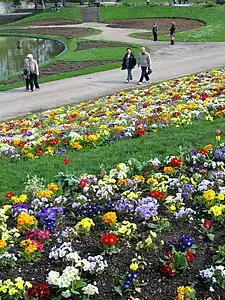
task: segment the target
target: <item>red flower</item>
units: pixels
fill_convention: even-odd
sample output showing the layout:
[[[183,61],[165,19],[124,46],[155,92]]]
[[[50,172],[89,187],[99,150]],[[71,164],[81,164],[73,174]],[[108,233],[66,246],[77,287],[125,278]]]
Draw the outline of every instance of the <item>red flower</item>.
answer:
[[[80,185],[82,188],[86,187],[86,186],[89,182],[89,180],[87,179],[81,179],[80,181]]]
[[[136,134],[139,136],[141,136],[145,134],[145,132],[144,128],[138,128],[140,129],[136,129]]]
[[[10,199],[14,196],[16,195],[12,192],[7,192],[5,195],[6,198]]]
[[[155,198],[164,199],[165,195],[165,193],[158,191],[151,191],[150,194],[151,197]]]
[[[70,160],[67,158],[64,159],[64,164],[67,165],[69,164]]]
[[[104,234],[102,235],[100,240],[103,245],[107,246],[116,245],[118,240],[118,238],[113,234]]]
[[[207,99],[207,98],[210,96],[206,93],[202,95],[202,99],[203,101]]]
[[[182,161],[178,158],[172,158],[170,164],[172,167],[180,167],[182,165]]]
[[[186,259],[188,263],[193,261],[194,259],[194,254],[189,250],[184,251],[186,252]]]
[[[176,275],[176,270],[171,267],[172,266],[163,265],[160,270],[161,272],[170,276],[172,276]]]
[[[203,226],[205,229],[209,229],[211,225],[211,222],[209,220],[205,220],[203,224]]]
[[[27,300],[30,300],[34,298],[37,299],[42,300],[49,299],[50,295],[50,291],[49,288],[46,283],[42,283],[44,284],[33,284],[31,288],[28,289],[27,296]]]

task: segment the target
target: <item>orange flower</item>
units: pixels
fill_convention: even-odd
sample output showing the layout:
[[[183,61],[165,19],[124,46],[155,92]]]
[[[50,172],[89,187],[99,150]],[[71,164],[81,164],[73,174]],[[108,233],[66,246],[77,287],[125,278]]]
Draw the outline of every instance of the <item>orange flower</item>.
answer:
[[[3,239],[1,239],[0,242],[0,249],[4,249],[7,245],[7,242]]]
[[[173,168],[171,167],[164,167],[164,172],[168,174],[174,173],[173,172]]]
[[[115,224],[117,220],[117,216],[115,212],[109,212],[105,214],[104,213],[103,219],[104,223],[112,225],[116,225]]]
[[[207,153],[207,151],[211,151],[213,147],[212,144],[209,144],[207,145],[203,148]]]

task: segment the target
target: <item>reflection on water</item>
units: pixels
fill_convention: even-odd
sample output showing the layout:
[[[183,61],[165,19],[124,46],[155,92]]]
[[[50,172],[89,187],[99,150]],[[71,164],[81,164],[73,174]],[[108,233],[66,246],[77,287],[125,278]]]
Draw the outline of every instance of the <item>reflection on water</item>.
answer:
[[[27,53],[32,53],[35,59],[40,63],[54,57],[55,56],[62,52],[64,48],[63,44],[57,41],[35,38],[10,37],[0,37],[0,79],[7,76],[18,73],[18,74],[22,71],[23,67],[23,62],[26,57]]]

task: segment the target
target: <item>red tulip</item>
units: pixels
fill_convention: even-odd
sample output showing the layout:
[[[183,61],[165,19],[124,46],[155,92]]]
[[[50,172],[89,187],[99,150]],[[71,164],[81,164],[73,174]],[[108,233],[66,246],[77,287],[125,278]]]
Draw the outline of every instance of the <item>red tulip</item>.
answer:
[[[211,225],[211,222],[209,220],[205,220],[203,224],[203,226],[205,229],[209,229]]]
[[[67,158],[64,159],[64,164],[67,165],[69,164],[70,160]]]

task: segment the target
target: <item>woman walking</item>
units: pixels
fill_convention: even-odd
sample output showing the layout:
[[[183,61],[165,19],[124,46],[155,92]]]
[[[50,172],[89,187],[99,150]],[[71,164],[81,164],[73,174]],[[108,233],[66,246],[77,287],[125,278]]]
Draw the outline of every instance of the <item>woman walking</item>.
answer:
[[[172,25],[169,31],[170,33],[171,46],[172,45],[174,45],[175,33],[175,22],[172,22]]]
[[[155,22],[152,29],[153,37],[154,39],[152,40],[157,41],[158,31],[158,26]]]
[[[37,92],[40,88],[38,83],[39,69],[37,61],[34,59],[32,54],[28,54],[26,59],[24,61],[24,71],[23,73],[25,78],[26,84],[26,91],[31,92],[33,92],[34,87],[34,85]]]
[[[125,82],[128,83],[128,82],[133,80],[132,73],[132,69],[135,67],[136,63],[136,59],[132,52],[130,48],[127,48],[126,51],[126,53],[123,59],[122,66],[122,70],[127,70],[127,78]]]

